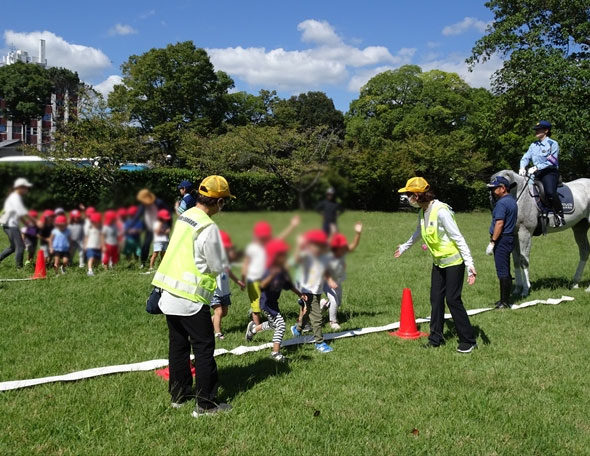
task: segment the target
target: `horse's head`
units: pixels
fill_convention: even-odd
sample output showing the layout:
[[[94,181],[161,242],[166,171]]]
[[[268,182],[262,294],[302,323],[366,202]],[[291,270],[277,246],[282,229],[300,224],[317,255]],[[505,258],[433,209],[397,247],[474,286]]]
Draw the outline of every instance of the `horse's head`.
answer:
[[[511,170],[503,170],[498,172],[491,176],[490,182],[493,182],[496,178],[500,176],[506,178],[510,182],[511,186],[510,190],[517,188],[521,188],[521,186],[525,183],[525,179],[515,172]]]

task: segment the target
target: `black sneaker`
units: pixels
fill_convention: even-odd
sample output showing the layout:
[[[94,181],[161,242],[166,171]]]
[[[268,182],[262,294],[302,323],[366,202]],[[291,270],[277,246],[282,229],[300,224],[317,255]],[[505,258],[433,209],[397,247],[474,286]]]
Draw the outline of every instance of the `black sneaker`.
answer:
[[[465,354],[470,353],[475,349],[477,348],[477,344],[473,344],[464,342],[461,342],[457,348],[457,352]]]
[[[502,309],[509,309],[510,307],[510,305],[502,302],[500,301],[498,301],[495,305],[495,309],[501,310]]]
[[[227,412],[231,410],[232,406],[228,404],[222,403],[212,408],[204,409],[198,406],[195,409],[192,414],[193,418],[198,418],[202,416],[211,415],[216,414],[222,412]]]

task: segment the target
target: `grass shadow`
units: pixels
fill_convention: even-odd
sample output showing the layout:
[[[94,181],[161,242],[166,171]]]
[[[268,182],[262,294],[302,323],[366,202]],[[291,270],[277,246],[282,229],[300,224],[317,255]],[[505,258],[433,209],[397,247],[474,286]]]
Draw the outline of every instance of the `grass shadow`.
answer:
[[[546,289],[550,290],[563,289],[571,289],[572,281],[563,277],[544,277],[546,278],[537,279],[531,282],[531,289],[534,290]],[[581,282],[580,287],[584,286]]]
[[[481,341],[483,345],[490,345],[491,341],[485,332],[482,328],[476,325],[472,325],[474,332],[475,338]],[[458,337],[456,329],[454,324],[452,320],[446,320],[445,323],[447,329],[443,336],[447,342],[450,339],[456,338]]]
[[[219,369],[219,376],[222,381],[223,388],[221,398],[224,401],[230,401],[240,394],[247,391],[252,388],[257,384],[262,382],[271,377],[282,376],[288,374],[291,370],[288,363],[278,363],[269,358],[263,358],[254,363],[243,366],[232,366],[224,367]]]

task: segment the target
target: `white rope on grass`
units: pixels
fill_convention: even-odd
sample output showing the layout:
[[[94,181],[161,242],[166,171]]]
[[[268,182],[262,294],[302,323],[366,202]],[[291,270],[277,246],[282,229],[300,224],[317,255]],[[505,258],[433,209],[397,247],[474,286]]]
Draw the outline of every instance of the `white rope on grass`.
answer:
[[[168,359],[158,359],[138,363],[92,368],[63,375],[24,380],[8,381],[0,383],[0,391],[9,391],[49,383],[75,381],[100,376],[126,372],[150,371],[168,366]],[[324,340],[332,340],[394,330],[399,328],[400,322],[395,322],[384,326],[363,328],[335,333],[324,334]],[[220,356],[229,354],[238,355],[261,351],[272,347],[272,342],[254,346],[239,346],[231,350],[219,348],[215,350],[214,356]],[[544,300],[535,300],[512,306],[512,310],[516,310],[542,304],[556,305],[562,302],[574,301],[573,297],[563,296],[559,298],[555,298]],[[313,342],[313,335],[293,338],[283,342],[281,346],[285,347]],[[466,311],[471,316],[494,310],[493,308],[481,308]],[[417,318],[417,324],[430,322],[430,318]],[[445,314],[445,319],[451,319],[451,314]]]
[[[37,280],[37,278],[31,277],[27,278],[14,278],[0,279],[0,282],[15,282],[24,281]]]

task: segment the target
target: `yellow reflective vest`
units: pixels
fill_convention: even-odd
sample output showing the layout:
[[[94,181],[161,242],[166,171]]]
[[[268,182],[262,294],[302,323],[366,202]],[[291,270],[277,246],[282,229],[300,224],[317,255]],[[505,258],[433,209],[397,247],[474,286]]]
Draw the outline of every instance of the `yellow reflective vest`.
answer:
[[[463,263],[462,257],[458,248],[454,242],[450,240],[444,240],[439,237],[438,230],[438,213],[440,209],[444,208],[450,211],[450,207],[444,203],[438,201],[433,204],[427,224],[424,218],[424,211],[420,210],[421,235],[431,254],[435,265],[441,268],[445,268],[451,266],[459,265]]]
[[[214,223],[208,215],[200,209],[193,207],[182,214],[177,220],[166,252],[152,282],[154,286],[165,290],[174,295],[196,302],[209,304],[216,287],[216,275],[202,273],[197,269],[194,259],[194,241],[200,232],[206,227]]]

